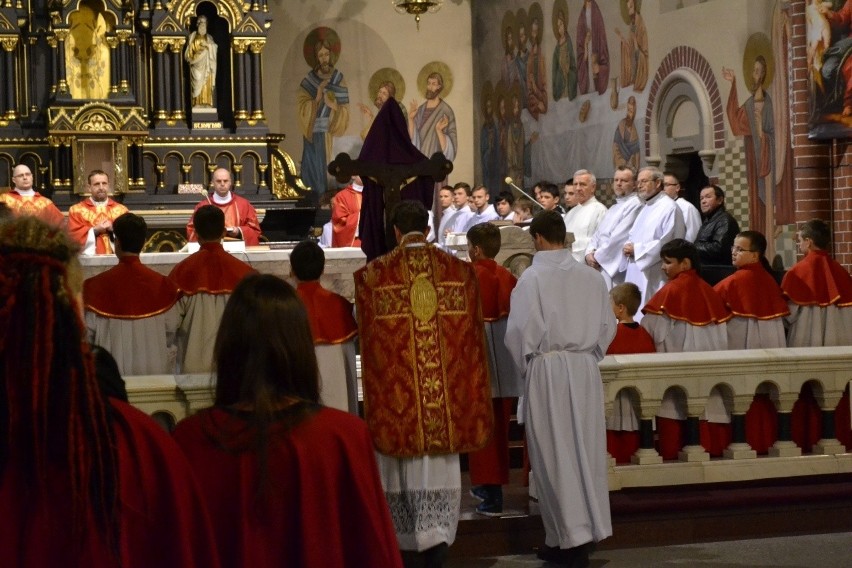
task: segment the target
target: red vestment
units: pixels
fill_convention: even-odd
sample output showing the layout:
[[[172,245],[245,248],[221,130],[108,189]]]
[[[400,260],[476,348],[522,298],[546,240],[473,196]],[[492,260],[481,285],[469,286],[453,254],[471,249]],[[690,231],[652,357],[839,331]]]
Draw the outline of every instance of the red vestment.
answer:
[[[96,225],[106,221],[112,222],[121,215],[128,212],[128,208],[108,197],[106,205],[96,205],[89,197],[70,207],[68,213],[68,231],[71,237],[82,245],[86,245],[89,230]],[[114,254],[114,249],[107,233],[103,233],[95,237],[95,254]]]
[[[255,209],[248,200],[232,192],[231,199],[227,204],[219,204],[212,197],[201,201],[196,205],[195,210],[206,205],[212,205],[222,210],[225,215],[225,227],[238,227],[246,246],[258,246],[261,232],[260,226]],[[191,218],[186,228],[188,241],[193,242],[197,241],[197,236],[194,229],[194,223]]]
[[[220,565],[209,518],[196,481],[184,455],[163,429],[140,411],[123,402],[110,398],[112,425],[118,461],[118,481],[120,534],[119,561],[122,568],[170,567],[174,568],[193,567],[214,568]],[[10,462],[0,477],[0,555],[4,566],[43,566],[118,567],[99,535],[93,517],[89,516],[85,533],[81,539],[71,530],[72,514],[67,475],[59,469],[46,466],[45,493],[24,491],[20,476],[26,475]]]
[[[768,320],[789,315],[790,312],[782,295],[781,289],[773,278],[760,263],[752,263],[739,268],[736,272],[715,285],[714,288],[735,316],[764,320]]]
[[[494,414],[493,431],[490,440],[483,449],[468,454],[468,460],[471,483],[475,485],[488,484],[503,485],[509,483],[509,455],[508,444],[509,426],[515,398],[498,398],[492,398],[492,409]],[[485,322],[491,322],[508,317],[511,293],[517,282],[516,277],[510,272],[492,259],[481,259],[473,263],[478,281],[483,318]]]
[[[678,274],[661,288],[648,302],[642,311],[646,314],[653,314],[662,315],[674,320],[683,321],[696,326],[702,326],[727,322],[732,316],[719,295],[715,292],[711,286],[698,276],[696,270],[691,269]]]
[[[814,305],[822,307],[833,305],[840,307],[847,307],[852,306],[852,278],[846,270],[835,260],[830,257],[827,251],[817,250],[812,250],[786,273],[782,281],[781,287],[785,296],[795,303],[801,305]]]
[[[360,247],[361,243],[360,238],[356,235],[359,223],[362,198],[362,192],[356,190],[350,185],[339,191],[332,200],[332,247]]]
[[[374,260],[355,273],[356,300],[362,355],[362,376],[365,416],[378,451],[389,456],[406,457],[469,452],[483,447],[492,431],[492,414],[485,334],[474,267],[425,242],[425,235],[407,234],[396,249]]]
[[[619,323],[617,327],[615,336],[606,353],[608,355],[648,353],[656,353],[656,347],[653,339],[648,332],[637,323],[628,324],[626,323]]]
[[[86,309],[103,317],[122,319],[138,319],[150,317],[166,312],[177,302],[181,295],[178,286],[166,277],[143,265],[137,255],[120,256],[118,265],[85,281],[83,291],[83,300]]]
[[[7,193],[0,194],[0,198],[12,211],[15,216],[33,216],[48,224],[57,226],[62,224],[65,220],[64,216],[61,212],[50,199],[41,195],[36,191],[32,197],[26,197],[19,194],[15,189]]]
[[[339,344],[350,340],[358,334],[357,326],[353,313],[353,306],[347,299],[322,287],[318,281],[300,282],[297,287],[297,293],[305,306],[308,314],[311,329],[315,344]]]
[[[245,276],[256,271],[249,265],[225,251],[221,243],[215,242],[201,244],[198,251],[174,266],[168,277],[180,288],[184,295],[193,295],[198,293],[215,294],[230,294]]]
[[[396,537],[382,487],[370,437],[362,420],[335,409],[323,408],[288,431],[283,421],[272,425],[268,437],[266,473],[261,475],[257,452],[249,451],[257,436],[240,413],[214,408],[199,413],[181,422],[173,434],[194,470],[210,513],[223,566],[244,567],[402,567]],[[267,482],[261,494],[259,485],[264,478]]]

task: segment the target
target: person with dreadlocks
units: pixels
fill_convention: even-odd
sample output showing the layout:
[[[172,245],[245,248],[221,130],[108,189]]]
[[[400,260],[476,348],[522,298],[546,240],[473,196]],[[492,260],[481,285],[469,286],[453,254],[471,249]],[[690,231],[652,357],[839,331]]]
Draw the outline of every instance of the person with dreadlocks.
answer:
[[[0,556],[3,566],[172,567],[219,566],[206,513],[188,464],[172,440],[150,418],[122,401],[105,396],[98,386],[92,350],[87,343],[79,303],[82,274],[77,258],[78,248],[60,228],[49,226],[32,217],[26,217],[0,224],[0,527]]]
[[[224,310],[214,349],[217,377],[214,406],[180,422],[174,434],[196,474],[210,510],[223,567],[368,567],[402,568],[388,505],[384,496],[370,436],[364,421],[343,411],[321,406],[318,366],[307,312],[294,288],[276,276],[255,274],[246,276],[234,290]]]

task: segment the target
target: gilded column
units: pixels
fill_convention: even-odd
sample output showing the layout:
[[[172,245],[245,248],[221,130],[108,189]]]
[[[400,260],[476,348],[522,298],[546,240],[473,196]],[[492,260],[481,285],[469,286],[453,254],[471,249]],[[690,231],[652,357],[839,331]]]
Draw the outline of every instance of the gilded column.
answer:
[[[112,97],[118,93],[119,77],[119,62],[120,56],[118,48],[119,46],[119,40],[117,36],[110,35],[105,39],[110,49],[110,83],[109,92]]]
[[[15,54],[18,43],[18,37],[3,37],[2,41],[5,71],[5,77],[7,78],[5,90],[5,103],[3,107],[4,118],[8,120],[15,120],[18,118],[17,107],[17,97],[16,88],[17,82],[13,79],[17,77],[16,68]]]
[[[152,47],[154,51],[154,77],[152,78],[155,84],[155,115],[158,120],[164,120],[168,118],[168,114],[167,110],[168,104],[166,92],[167,62],[167,58],[165,52],[167,45],[165,39],[154,39],[152,43]]]
[[[170,57],[172,61],[171,81],[172,95],[171,119],[175,120],[185,120],[183,89],[183,64],[182,53],[184,42],[184,38],[173,38],[170,43],[171,52]]]
[[[57,62],[57,96],[63,98],[69,98],[69,87],[67,81],[67,74],[65,56],[65,42],[69,34],[69,29],[57,29],[54,31],[57,41],[57,47],[55,51],[55,55]]]
[[[234,49],[234,92],[235,96],[234,107],[235,112],[234,117],[238,120],[246,120],[249,116],[247,110],[247,97],[246,62],[247,40],[238,39],[234,39],[233,45]]]
[[[123,29],[116,32],[119,41],[118,50],[118,91],[123,94],[129,93],[129,83],[128,64],[129,60],[128,53],[128,42],[130,35],[130,30]]]
[[[263,109],[262,94],[262,60],[261,53],[266,40],[257,40],[252,42],[250,46],[252,67],[252,108],[251,119],[260,121],[265,120]]]

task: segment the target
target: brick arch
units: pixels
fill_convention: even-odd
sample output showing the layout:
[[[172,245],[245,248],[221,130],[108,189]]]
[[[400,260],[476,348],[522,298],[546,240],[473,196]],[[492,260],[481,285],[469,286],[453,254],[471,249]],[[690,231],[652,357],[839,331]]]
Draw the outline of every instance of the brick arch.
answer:
[[[693,47],[683,45],[674,48],[664,57],[651,84],[645,119],[645,146],[646,158],[650,155],[651,126],[657,97],[661,88],[672,73],[678,69],[687,68],[699,77],[704,86],[709,97],[709,104],[713,121],[713,148],[721,151],[724,147],[724,127],[723,108],[718,85],[709,62]]]

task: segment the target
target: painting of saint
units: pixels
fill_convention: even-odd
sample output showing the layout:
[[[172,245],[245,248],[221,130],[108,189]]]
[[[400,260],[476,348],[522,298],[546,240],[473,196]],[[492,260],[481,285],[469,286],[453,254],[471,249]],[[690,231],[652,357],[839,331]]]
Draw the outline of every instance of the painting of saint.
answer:
[[[327,167],[334,137],[343,135],[348,125],[349,115],[349,94],[343,74],[335,68],[341,49],[339,37],[332,28],[320,27],[308,33],[303,46],[303,55],[311,70],[300,84],[297,99],[300,126],[303,137],[303,149],[300,174],[305,185],[311,188],[314,201],[318,202],[319,198],[327,189]]]
[[[621,41],[621,63],[620,82],[622,87],[632,86],[637,93],[643,91],[647,83],[649,66],[648,61],[649,52],[647,30],[640,12],[641,0],[622,0],[622,16],[629,27],[625,35],[618,27],[616,33]]]
[[[497,109],[497,125],[499,141],[499,150],[498,179],[503,180],[507,174],[507,160],[510,120],[510,116],[508,107],[509,103],[507,90],[503,84],[500,82],[495,90],[495,94]]]
[[[502,33],[504,51],[504,55],[501,62],[501,82],[506,85],[520,82],[520,76],[518,72],[518,64],[516,51],[515,30],[516,23],[513,11],[507,11],[504,16],[501,29]]]
[[[552,65],[553,99],[557,101],[564,97],[573,100],[577,95],[577,65],[571,38],[567,31],[568,8],[565,0],[557,0],[554,6],[553,17],[553,26],[557,44],[554,50]]]
[[[372,76],[369,82],[368,89],[368,93],[373,97],[372,108],[362,103],[357,104],[363,117],[365,124],[361,132],[361,139],[364,140],[372,124],[375,117],[373,108],[377,111],[381,109],[385,102],[391,97],[398,101],[402,100],[405,93],[405,83],[400,73],[395,69],[386,67],[376,71]]]
[[[528,25],[528,18],[525,10],[522,8],[517,11],[515,18],[516,25],[518,32],[518,51],[516,59],[518,70],[518,74],[521,91],[521,105],[522,109],[527,108],[527,100],[528,96],[526,80],[529,56],[529,44],[527,31]]]
[[[547,89],[547,75],[544,56],[541,46],[542,40],[542,29],[543,13],[539,3],[535,2],[530,6],[528,15],[529,21],[531,49],[527,67],[527,75],[526,80],[528,95],[528,110],[534,119],[538,120],[540,115],[547,113],[548,102]]]
[[[852,0],[847,0],[837,9],[832,9],[840,3],[809,0],[806,9],[806,34],[807,46],[806,57],[811,98],[811,115],[809,137],[814,138],[844,138],[852,135],[852,56]]]
[[[578,77],[579,94],[586,94],[596,90],[599,94],[603,94],[608,86],[610,70],[610,64],[605,25],[603,17],[596,0],[584,0],[578,19],[576,39],[577,43]]]
[[[494,114],[495,94],[493,86],[490,81],[486,81],[482,90],[480,104],[482,115],[482,125],[480,133],[480,163],[482,171],[482,183],[492,191],[500,187],[502,183],[500,176],[500,134],[496,123]]]
[[[620,121],[615,130],[612,148],[613,156],[613,164],[614,168],[625,166],[629,166],[637,170],[639,169],[640,149],[640,143],[638,131],[635,125],[636,107],[636,100],[634,96],[629,96],[627,103],[627,109],[626,116]]]
[[[458,146],[456,121],[453,109],[443,98],[451,91],[452,77],[448,65],[438,61],[425,64],[418,77],[418,86],[423,90],[426,101],[418,105],[417,101],[412,100],[409,106],[408,119],[409,132],[413,145],[428,158],[437,152],[441,152],[450,162],[456,158]]]
[[[510,90],[508,100],[511,111],[511,115],[507,129],[506,154],[506,165],[507,175],[513,179],[521,181],[524,179],[525,145],[524,127],[521,119],[520,96],[520,89],[518,85]]]

